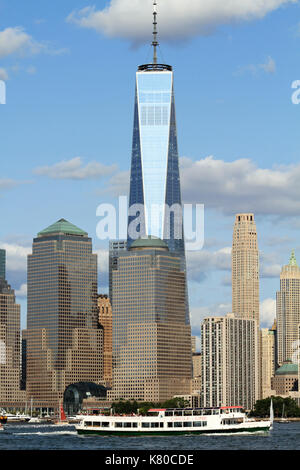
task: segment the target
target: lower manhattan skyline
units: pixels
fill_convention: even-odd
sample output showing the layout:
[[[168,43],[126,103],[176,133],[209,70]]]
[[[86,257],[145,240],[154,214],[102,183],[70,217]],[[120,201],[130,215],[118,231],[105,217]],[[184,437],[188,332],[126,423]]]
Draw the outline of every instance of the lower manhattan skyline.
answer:
[[[300,244],[300,157],[299,153],[300,89],[299,53],[300,35],[300,0],[151,0],[70,0],[49,2],[0,0],[0,363],[0,450],[97,450],[102,463],[144,467],[142,463],[159,464],[201,464],[197,450],[299,449],[300,391]],[[135,462],[131,449],[140,453]],[[150,449],[163,450],[154,455]]]
[[[200,5],[195,13],[192,28],[187,29],[189,11],[183,13],[181,28],[174,43],[170,27],[164,24],[164,11],[161,5],[161,32],[163,44],[157,53],[174,66],[181,181],[183,202],[202,203],[205,208],[205,245],[198,253],[187,253],[187,269],[192,332],[199,338],[201,320],[208,315],[223,315],[231,311],[231,257],[232,229],[236,212],[255,213],[260,254],[260,318],[262,326],[271,328],[276,311],[275,299],[281,269],[292,249],[299,253],[298,230],[299,191],[297,181],[300,170],[297,143],[300,107],[292,103],[292,83],[300,77],[297,64],[299,38],[297,16],[300,4],[284,1],[275,8],[270,1],[254,14],[246,1],[243,11],[233,8],[225,22],[222,7],[216,20],[210,20],[216,12],[213,5],[205,12]],[[146,9],[151,13],[151,3],[137,16],[146,29],[142,33],[138,23],[128,32],[129,17],[124,18],[122,29],[118,30],[118,5],[127,5],[125,0],[112,4],[100,0],[83,12],[81,1],[67,1],[58,7],[55,1],[42,6],[32,0],[23,5],[17,0],[9,3],[1,0],[0,57],[1,78],[6,82],[7,104],[0,107],[2,144],[0,186],[2,223],[0,229],[0,247],[6,249],[7,279],[14,288],[21,307],[22,328],[26,327],[26,261],[35,232],[61,218],[66,218],[89,232],[99,257],[99,291],[108,293],[108,242],[96,239],[96,207],[103,202],[116,204],[117,196],[128,194],[133,116],[134,76],[137,64],[146,63],[152,51],[144,47],[151,32],[151,22],[147,31]],[[93,18],[107,6],[111,6],[98,24]],[[172,18],[175,30],[177,20]]]

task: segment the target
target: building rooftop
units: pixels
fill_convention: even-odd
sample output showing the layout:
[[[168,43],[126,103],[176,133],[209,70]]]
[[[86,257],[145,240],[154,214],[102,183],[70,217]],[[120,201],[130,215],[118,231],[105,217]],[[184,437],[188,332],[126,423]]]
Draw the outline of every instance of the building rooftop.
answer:
[[[131,244],[130,249],[130,250],[135,249],[161,249],[168,250],[168,246],[167,245],[164,241],[157,237],[153,236],[147,236],[149,237],[140,238],[136,240]]]
[[[296,251],[292,250],[291,257],[290,256],[289,266],[298,266],[297,261],[295,256],[295,252]]]
[[[285,362],[281,367],[276,370],[275,375],[297,375],[298,373],[298,365],[294,363],[290,362]]]
[[[38,233],[38,237],[46,236],[48,235],[55,234],[74,235],[81,236],[85,236],[89,235],[87,233],[71,223],[64,219],[61,219],[56,222],[45,229]]]

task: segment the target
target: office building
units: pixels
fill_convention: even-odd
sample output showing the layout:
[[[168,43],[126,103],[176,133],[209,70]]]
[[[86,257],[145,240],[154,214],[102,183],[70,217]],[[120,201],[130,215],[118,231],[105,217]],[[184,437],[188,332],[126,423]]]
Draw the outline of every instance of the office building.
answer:
[[[107,295],[100,294],[98,297],[98,301],[99,323],[103,329],[103,380],[106,386],[111,386],[112,382],[112,307],[109,299]]]
[[[294,392],[294,396],[297,395],[298,389],[298,364],[293,363],[290,361],[285,361],[283,365],[276,370],[274,377],[272,377],[272,389],[275,391],[276,395],[283,396],[292,396],[291,392]]]
[[[6,251],[2,249],[0,249],[0,279],[6,279]]]
[[[261,340],[261,344],[260,348],[261,354],[261,369],[262,387],[262,391],[261,398],[263,399],[271,396],[272,394],[271,380],[275,373],[275,334],[274,330],[265,328],[260,330]]]
[[[4,408],[9,407],[23,406],[25,399],[25,393],[20,390],[21,370],[20,361],[21,357],[20,346],[20,306],[16,302],[14,290],[11,287],[2,277],[0,280],[0,407]]]
[[[174,76],[172,66],[158,63],[157,54],[158,43],[157,38],[157,15],[156,2],[154,2],[153,39],[153,58],[152,63],[141,65],[136,73],[135,100],[130,183],[128,229],[128,248],[134,240],[148,236],[155,236],[164,240],[171,252],[175,252],[181,256],[182,269],[186,271],[185,247],[184,238],[178,150],[174,86]],[[186,284],[186,324],[190,324],[188,293]]]
[[[28,257],[28,306],[26,340],[27,338],[27,347],[26,373],[27,377],[26,391],[29,399],[34,399],[34,406],[57,406],[63,395],[65,389],[69,384],[84,381],[99,383],[103,380],[103,330],[99,327],[97,301],[97,256],[92,253],[92,242],[87,233],[64,219],[60,220],[40,232],[33,241],[32,252]]]
[[[300,322],[300,269],[297,263],[294,251],[293,251],[288,265],[283,266],[280,276],[280,291],[277,292],[276,299],[277,346],[277,362],[279,366],[292,359],[294,354],[298,348],[297,339],[298,341],[298,326]]]
[[[170,251],[167,244],[163,241],[155,237],[141,238],[132,243],[128,251],[121,253],[118,259],[118,263],[112,273],[113,299],[113,399],[119,398],[158,402],[171,398],[175,395],[185,395],[190,394],[192,371],[191,342],[191,331],[185,320],[185,273],[182,269],[180,256]]]
[[[115,266],[117,266],[117,262],[119,254],[120,253],[127,250],[127,240],[110,240],[109,243],[109,298],[112,304],[112,272]]]

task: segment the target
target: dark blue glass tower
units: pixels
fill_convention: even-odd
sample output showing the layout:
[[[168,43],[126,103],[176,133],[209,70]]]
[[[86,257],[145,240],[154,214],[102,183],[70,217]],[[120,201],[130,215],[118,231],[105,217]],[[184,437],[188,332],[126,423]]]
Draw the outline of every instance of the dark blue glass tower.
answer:
[[[131,207],[136,204],[142,205],[144,210],[141,216],[142,220],[137,230],[141,237],[150,235],[159,237],[167,243],[170,250],[184,253],[184,245],[178,153],[172,66],[153,64],[148,65],[140,66],[136,75],[136,88],[134,122],[129,205]],[[136,217],[132,214],[129,218],[129,225]],[[128,242],[129,246],[133,242],[129,233]]]
[[[130,247],[134,239],[141,237],[155,236],[165,241],[172,252],[176,252],[181,256],[183,269],[185,270],[185,252],[179,166],[174,91],[174,79],[172,66],[157,63],[156,48],[158,44],[156,40],[156,8],[154,14],[154,52],[153,63],[139,66],[136,76],[135,102],[130,187],[129,209],[133,209],[128,218],[128,235],[127,246]],[[136,203],[140,206],[142,210],[136,211]],[[188,306],[187,300],[187,322],[189,321]]]

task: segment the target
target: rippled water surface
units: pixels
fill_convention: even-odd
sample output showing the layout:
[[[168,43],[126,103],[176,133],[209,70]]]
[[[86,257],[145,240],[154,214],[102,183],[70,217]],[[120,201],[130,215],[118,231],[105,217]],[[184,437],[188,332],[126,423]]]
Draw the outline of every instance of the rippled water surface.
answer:
[[[157,450],[243,450],[300,450],[300,422],[293,423],[274,423],[274,429],[268,434],[214,435],[150,437],[112,437],[90,436],[78,436],[74,426],[57,426],[25,424],[6,424],[4,431],[0,431],[0,450],[101,450],[138,450],[142,449]]]

